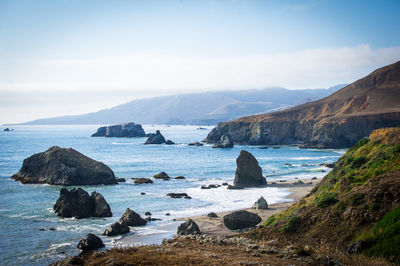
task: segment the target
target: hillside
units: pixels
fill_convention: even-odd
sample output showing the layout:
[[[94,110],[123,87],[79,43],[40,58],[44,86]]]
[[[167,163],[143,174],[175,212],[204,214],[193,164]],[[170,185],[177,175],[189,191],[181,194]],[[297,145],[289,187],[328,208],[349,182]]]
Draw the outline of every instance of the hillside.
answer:
[[[41,119],[25,123],[26,124],[116,124],[133,121],[137,123],[146,124],[183,124],[206,125],[214,125],[221,121],[235,119],[241,116],[253,114],[264,113],[269,111],[285,109],[295,105],[322,98],[343,87],[345,85],[337,85],[327,89],[301,90],[289,90],[281,88],[268,88],[260,90],[232,91],[226,91],[202,93],[184,94],[135,100],[115,107],[88,114]]]
[[[229,134],[237,144],[286,144],[301,143],[304,147],[327,148],[337,148],[348,147],[355,144],[361,138],[368,135],[374,129],[383,127],[400,125],[400,62],[378,69],[365,77],[343,88],[323,99],[297,106],[286,110],[265,114],[243,117],[236,120],[219,124],[208,136],[205,141],[212,143],[218,141],[223,134]]]

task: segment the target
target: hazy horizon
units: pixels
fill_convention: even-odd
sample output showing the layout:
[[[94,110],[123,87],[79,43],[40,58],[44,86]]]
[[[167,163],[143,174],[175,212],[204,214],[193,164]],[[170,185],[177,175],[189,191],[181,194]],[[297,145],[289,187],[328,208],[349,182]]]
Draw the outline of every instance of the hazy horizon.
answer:
[[[24,122],[40,118],[89,113],[141,98],[187,93],[228,90],[260,89],[268,87],[281,87],[289,89],[303,89],[326,88],[339,84],[353,82],[380,67],[400,60],[400,22],[397,17],[400,10],[399,1],[275,1],[84,1],[10,1],[0,0],[0,69],[0,124]]]

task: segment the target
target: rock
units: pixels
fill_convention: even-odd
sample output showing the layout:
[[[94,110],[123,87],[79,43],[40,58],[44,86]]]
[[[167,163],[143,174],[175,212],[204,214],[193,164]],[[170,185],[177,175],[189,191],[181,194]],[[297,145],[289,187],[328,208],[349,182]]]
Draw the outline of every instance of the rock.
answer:
[[[367,247],[366,242],[362,240],[359,240],[350,245],[350,246],[347,250],[348,253],[351,254],[358,254],[362,252]]]
[[[228,184],[227,189],[232,190],[236,190],[243,189],[245,188],[241,186],[229,185]]]
[[[295,185],[302,185],[305,183],[303,181],[299,180],[293,183]]]
[[[212,189],[210,187],[206,185],[202,185],[201,188],[202,189]]]
[[[236,160],[237,167],[235,175],[234,184],[236,186],[251,187],[263,185],[266,185],[266,179],[262,175],[262,170],[254,156],[250,153],[242,149],[239,156]]]
[[[214,148],[233,148],[234,143],[229,136],[230,135],[222,135],[219,141],[214,144],[213,147]]]
[[[280,149],[282,147],[276,146],[271,148],[275,149]]]
[[[51,227],[50,226],[49,231],[55,231],[58,230],[54,227]]]
[[[95,250],[105,247],[101,239],[95,235],[89,233],[80,240],[77,246],[78,249],[80,249],[85,252],[88,251]]]
[[[144,192],[139,193],[142,195],[146,195],[146,193]]]
[[[147,216],[151,216],[152,215],[151,212],[147,211],[148,212],[145,212],[146,217]]]
[[[192,146],[203,146],[203,144],[199,142],[193,142],[195,143],[190,143],[187,145]]]
[[[174,178],[180,180],[181,179],[185,179],[185,177],[183,176],[178,176]]]
[[[150,135],[146,141],[145,144],[161,144],[166,143],[166,141],[165,139],[162,135],[158,129],[156,132],[156,133]]]
[[[146,220],[150,222],[153,221],[158,221],[162,219],[157,218],[147,217]]]
[[[319,165],[322,166],[329,168],[334,168],[335,167],[335,163],[323,163]]]
[[[34,183],[69,186],[72,185],[76,186],[79,185],[117,184],[113,171],[109,167],[102,163],[94,160],[82,154],[71,148],[65,149],[57,146],[53,146],[46,151],[32,155],[24,160],[22,167],[17,174],[13,175],[12,178],[25,184],[28,183]]]
[[[112,236],[125,234],[129,232],[130,230],[129,228],[126,224],[122,224],[118,222],[114,222],[104,231],[103,235],[108,236]]]
[[[318,177],[313,177],[312,180],[316,180],[317,178]]]
[[[174,141],[168,140],[164,143],[167,145],[173,145],[176,143],[172,142]]]
[[[222,183],[222,186],[228,186],[228,184],[229,183],[226,182]]]
[[[188,219],[186,222],[179,225],[177,232],[178,235],[199,235],[201,234],[200,230],[198,226],[192,219]]]
[[[100,193],[94,192],[90,196],[86,191],[81,188],[74,188],[69,191],[64,188],[60,190],[60,196],[53,208],[57,215],[61,217],[68,218],[74,217],[79,219],[83,218],[92,217],[111,217],[112,215],[111,209],[106,201]]]
[[[254,227],[259,223],[261,222],[261,219],[259,215],[246,211],[235,211],[230,214],[226,215],[223,217],[223,221],[225,226],[232,230]]]
[[[164,215],[169,216],[170,216],[170,213],[167,213]]]
[[[49,266],[65,266],[80,265],[84,265],[84,261],[78,256],[70,256],[72,257],[68,257],[53,263],[49,264]]]
[[[121,183],[122,182],[126,182],[125,178],[116,178],[116,181]]]
[[[167,196],[169,196],[171,198],[179,198],[185,197],[189,196],[185,193],[168,193]]]
[[[10,130],[9,128],[6,128],[2,131],[7,132],[11,131]]]
[[[141,226],[146,224],[147,222],[145,219],[141,218],[141,216],[135,212],[128,208],[127,208],[125,212],[120,219],[119,222],[128,226]]]
[[[207,217],[213,218],[217,218],[218,217],[216,213],[212,212],[211,212],[207,214]]]
[[[148,178],[136,178],[134,182],[134,184],[149,184],[154,182],[150,179]]]
[[[160,173],[153,176],[155,179],[159,179],[168,180],[171,178],[164,172],[160,172]]]
[[[268,209],[268,204],[266,200],[261,196],[254,204],[252,208],[253,209]]]
[[[266,146],[262,147],[259,147],[259,149],[268,149],[268,147]]]
[[[188,196],[184,196],[184,199],[192,199],[192,197]]]
[[[98,128],[96,133],[92,134],[91,137],[145,137],[145,132],[140,124],[136,124],[132,122],[130,123],[126,123],[117,125],[107,126],[102,127]]]

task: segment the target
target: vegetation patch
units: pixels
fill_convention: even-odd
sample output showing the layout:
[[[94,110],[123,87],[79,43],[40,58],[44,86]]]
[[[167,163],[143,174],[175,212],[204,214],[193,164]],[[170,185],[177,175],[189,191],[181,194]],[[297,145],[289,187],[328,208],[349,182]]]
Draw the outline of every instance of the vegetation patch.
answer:
[[[338,202],[338,198],[337,197],[338,193],[334,192],[329,192],[331,193],[323,193],[319,195],[318,196],[316,199],[316,203],[319,208],[324,208],[334,204]]]
[[[300,219],[298,216],[293,216],[288,219],[283,228],[283,230],[285,233],[289,233],[292,234],[296,232],[297,228],[300,223],[301,220]]]

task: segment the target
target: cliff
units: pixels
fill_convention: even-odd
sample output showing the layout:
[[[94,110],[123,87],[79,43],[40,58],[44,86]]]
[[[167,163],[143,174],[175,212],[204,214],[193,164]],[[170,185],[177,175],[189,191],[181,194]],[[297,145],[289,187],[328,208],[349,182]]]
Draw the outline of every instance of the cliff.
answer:
[[[236,120],[220,123],[210,133],[204,141],[214,143],[224,134],[228,134],[236,144],[272,145],[287,144],[302,144],[302,147],[317,148],[342,148],[352,146],[360,139],[368,135],[373,130],[378,128],[400,126],[400,62],[395,63],[376,70],[367,76],[320,100],[304,104],[282,111],[265,114],[243,117]]]

